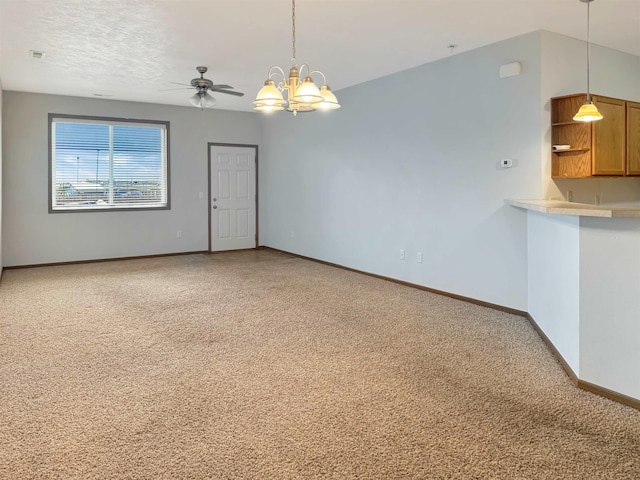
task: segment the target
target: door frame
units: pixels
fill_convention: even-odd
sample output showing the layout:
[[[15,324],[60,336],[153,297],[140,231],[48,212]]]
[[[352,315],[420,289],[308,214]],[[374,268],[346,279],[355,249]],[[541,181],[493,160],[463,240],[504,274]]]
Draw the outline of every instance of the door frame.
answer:
[[[208,195],[206,205],[207,203],[208,215],[208,249],[209,253],[214,253],[211,251],[212,243],[212,218],[211,197],[212,193],[211,176],[212,169],[211,162],[211,147],[217,146],[224,147],[254,148],[255,154],[255,194],[256,224],[255,247],[257,250],[259,243],[259,199],[258,180],[259,166],[258,145],[252,144],[239,144],[231,143],[209,142],[207,144],[207,161]]]

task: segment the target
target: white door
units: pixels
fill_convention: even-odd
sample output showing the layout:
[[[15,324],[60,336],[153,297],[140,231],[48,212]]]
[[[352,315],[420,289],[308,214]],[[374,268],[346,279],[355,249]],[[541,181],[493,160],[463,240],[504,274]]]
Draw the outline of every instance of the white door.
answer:
[[[210,165],[210,251],[234,250],[255,248],[257,244],[256,233],[256,151],[254,147],[245,147],[210,145],[209,159]]]

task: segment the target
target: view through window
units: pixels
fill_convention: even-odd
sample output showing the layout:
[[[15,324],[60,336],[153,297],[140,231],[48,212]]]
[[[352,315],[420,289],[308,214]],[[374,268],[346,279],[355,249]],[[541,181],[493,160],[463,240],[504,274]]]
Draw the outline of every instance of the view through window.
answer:
[[[108,210],[112,209],[169,208],[168,181],[168,138],[169,122],[114,119],[55,115],[50,116],[50,144],[51,180],[50,211]]]

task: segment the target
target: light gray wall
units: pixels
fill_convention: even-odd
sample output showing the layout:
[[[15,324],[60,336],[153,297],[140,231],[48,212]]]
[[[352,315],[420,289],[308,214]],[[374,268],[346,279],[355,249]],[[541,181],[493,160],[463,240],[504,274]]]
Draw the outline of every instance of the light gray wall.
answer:
[[[2,261],[9,266],[208,250],[207,142],[259,144],[262,137],[261,118],[253,113],[212,110],[200,111],[192,107],[180,107],[5,91],[4,96],[4,172],[2,248]],[[71,114],[161,120],[170,121],[170,166],[171,210],[157,211],[48,213],[48,113]],[[182,238],[177,238],[177,230],[183,231]],[[199,199],[198,192],[204,192],[204,198]]]
[[[3,148],[2,136],[3,126],[2,118],[3,118],[2,112],[3,112],[2,104],[3,96],[3,91],[1,81],[0,82],[0,275],[1,277],[3,268],[2,249],[2,228],[3,206],[2,200],[3,198],[2,190],[3,162],[2,158]]]
[[[576,375],[580,376],[580,262],[580,218],[576,216],[562,215],[549,215],[532,211],[527,211],[528,222],[529,294],[528,312],[555,347]]]
[[[640,202],[640,178],[551,179],[551,165],[550,98],[575,93],[586,92],[586,43],[582,41],[551,32],[542,31],[542,98],[544,113],[542,120],[542,158],[543,198],[557,198],[566,199],[567,190],[572,190],[574,202],[595,203],[595,195],[599,195],[603,203],[632,202]],[[627,100],[640,101],[640,57],[592,44],[591,59],[591,92],[598,94]]]
[[[263,200],[261,214],[262,242],[269,246],[358,269],[518,309],[527,309],[526,215],[503,203],[505,198],[540,198],[541,190],[540,32],[535,32],[336,92],[343,108],[327,114],[300,114],[295,118],[284,112],[265,119],[260,184]],[[500,80],[499,66],[515,61],[523,63],[522,75]],[[510,169],[499,168],[500,159],[513,158],[515,166]],[[416,263],[416,252],[424,253],[424,263]],[[406,260],[399,260],[399,250],[406,250]]]
[[[640,400],[640,323],[637,318],[640,311],[640,297],[638,293],[640,282],[640,222],[635,218],[604,218],[580,217],[580,378],[586,381]]]

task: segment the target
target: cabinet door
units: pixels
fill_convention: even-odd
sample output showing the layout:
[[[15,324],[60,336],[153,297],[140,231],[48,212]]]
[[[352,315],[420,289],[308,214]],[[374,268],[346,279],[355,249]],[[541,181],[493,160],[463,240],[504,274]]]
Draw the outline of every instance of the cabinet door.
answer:
[[[626,133],[627,151],[627,175],[640,175],[640,103],[627,102],[626,110],[627,114],[627,129]]]
[[[625,170],[625,101],[604,97],[593,97],[593,100],[603,117],[600,121],[593,122],[592,149],[592,171],[594,175],[625,175]]]

